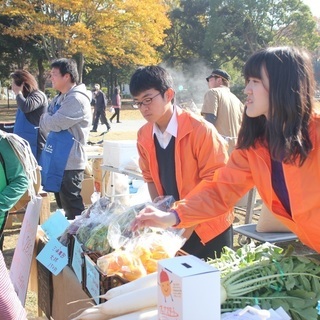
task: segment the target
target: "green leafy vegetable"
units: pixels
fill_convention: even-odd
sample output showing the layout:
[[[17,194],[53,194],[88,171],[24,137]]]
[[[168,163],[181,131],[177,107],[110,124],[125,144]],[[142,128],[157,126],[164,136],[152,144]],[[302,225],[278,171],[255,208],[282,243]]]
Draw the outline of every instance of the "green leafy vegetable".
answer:
[[[320,297],[320,263],[315,259],[309,257],[293,255],[293,248],[289,247],[286,251],[271,244],[266,243],[257,247],[250,244],[236,251],[226,248],[219,259],[211,260],[208,263],[220,269],[222,274],[221,282],[222,312],[230,311],[245,307],[247,305],[259,305],[264,309],[283,307],[294,320],[317,320],[317,314],[316,306]]]

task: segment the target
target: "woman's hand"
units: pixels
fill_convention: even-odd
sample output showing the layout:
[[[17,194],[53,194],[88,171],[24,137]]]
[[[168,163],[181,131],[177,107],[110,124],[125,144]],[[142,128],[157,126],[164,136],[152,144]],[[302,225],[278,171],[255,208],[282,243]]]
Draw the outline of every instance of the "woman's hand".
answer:
[[[142,210],[141,210],[135,219],[133,223],[132,228],[134,231],[140,228],[149,227],[156,227],[165,229],[172,226],[176,225],[178,222],[177,215],[173,212],[167,212],[161,211],[152,206],[147,206]]]
[[[12,84],[12,88],[13,92],[17,95],[20,93],[22,93],[23,87],[23,82],[21,86],[17,86],[13,80]]]

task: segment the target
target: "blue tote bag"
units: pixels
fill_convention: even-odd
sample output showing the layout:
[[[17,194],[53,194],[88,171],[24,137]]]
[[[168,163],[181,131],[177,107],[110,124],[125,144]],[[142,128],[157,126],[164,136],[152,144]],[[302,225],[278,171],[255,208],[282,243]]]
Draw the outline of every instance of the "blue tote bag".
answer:
[[[46,144],[44,149],[41,155],[39,164],[42,168],[41,173],[42,185],[44,190],[48,192],[59,192],[61,187],[62,180],[64,172],[69,155],[74,142],[73,137],[68,130],[57,132],[50,132],[47,138]]]

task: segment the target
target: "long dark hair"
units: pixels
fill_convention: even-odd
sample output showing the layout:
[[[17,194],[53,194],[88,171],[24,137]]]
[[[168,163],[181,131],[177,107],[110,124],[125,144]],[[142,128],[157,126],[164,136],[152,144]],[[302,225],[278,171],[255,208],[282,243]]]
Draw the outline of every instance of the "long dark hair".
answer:
[[[24,84],[22,91],[22,93],[25,98],[33,91],[38,90],[38,84],[35,78],[32,74],[25,70],[17,70],[10,75],[17,86],[22,86],[20,85]]]
[[[311,59],[308,53],[304,50],[292,47],[276,47],[261,50],[253,54],[246,63],[244,69],[244,76],[247,83],[250,77],[261,79],[261,74],[262,68],[265,68],[269,81],[269,104],[268,119],[264,116],[251,118],[246,115],[246,108],[244,114],[241,128],[238,137],[238,143],[237,147],[241,149],[246,149],[254,146],[257,141],[267,144],[272,158],[273,159],[287,163],[293,163],[298,160],[300,166],[305,161],[312,148],[312,143],[309,136],[309,126],[311,115],[313,110],[314,88],[314,80]]]

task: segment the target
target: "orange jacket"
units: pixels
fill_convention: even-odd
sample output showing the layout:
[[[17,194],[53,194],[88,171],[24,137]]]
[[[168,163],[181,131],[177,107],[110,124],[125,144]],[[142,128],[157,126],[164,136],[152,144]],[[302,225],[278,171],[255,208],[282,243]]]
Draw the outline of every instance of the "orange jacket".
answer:
[[[181,221],[178,228],[188,227],[197,223],[201,223],[214,216],[222,215],[235,204],[237,200],[255,185],[263,201],[276,216],[280,220],[294,233],[298,236],[301,242],[320,253],[320,202],[319,198],[320,192],[320,115],[315,115],[310,125],[310,132],[313,148],[304,164],[300,167],[296,165],[282,164],[291,207],[291,216],[286,211],[273,190],[271,180],[271,164],[270,155],[266,147],[259,145],[248,150],[234,150],[226,166],[216,171],[213,181],[201,184],[183,200],[175,203],[173,208],[177,211]],[[201,200],[203,209],[199,212],[196,207]]]
[[[187,196],[189,192],[195,188],[202,180],[211,180],[216,169],[225,165],[228,158],[226,143],[213,126],[199,117],[183,110],[177,107],[178,131],[175,143],[175,162],[176,178],[179,194],[181,199]],[[163,195],[163,191],[158,172],[159,172],[153,135],[153,124],[147,123],[138,131],[138,151],[140,156],[139,163],[145,181],[154,183],[159,195]],[[196,226],[195,230],[203,243],[206,243],[227,229],[231,224],[233,220],[233,215],[228,213],[223,214],[212,218],[211,220]],[[197,205],[195,216],[202,210],[202,200]]]

